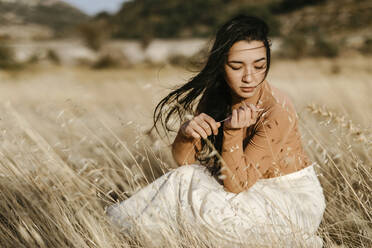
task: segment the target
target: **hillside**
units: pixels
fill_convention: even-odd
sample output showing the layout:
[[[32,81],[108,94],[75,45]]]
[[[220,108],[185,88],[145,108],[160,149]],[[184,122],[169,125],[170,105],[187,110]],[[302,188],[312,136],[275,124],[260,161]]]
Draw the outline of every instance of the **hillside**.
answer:
[[[333,36],[339,36],[343,34],[358,33],[362,32],[367,35],[367,34],[371,35],[371,30],[369,29],[372,24],[372,1],[368,0],[327,0],[320,4],[307,6],[279,16],[281,24],[281,31],[283,35],[287,35],[295,31],[299,31],[305,33],[313,33],[319,32],[332,35]]]
[[[49,30],[58,35],[57,33],[88,19],[88,17],[84,13],[68,4],[58,0],[0,0],[0,26],[4,27],[17,26],[20,28],[24,27],[27,31],[31,27],[36,30]]]
[[[124,38],[143,38],[152,37],[165,38],[180,37],[184,38],[191,37],[206,37],[210,35],[216,27],[226,20],[230,16],[242,12],[256,13],[265,17],[274,28],[274,33],[276,32],[278,24],[265,7],[271,0],[260,1],[257,5],[253,0],[246,1],[232,0],[198,0],[188,1],[166,0],[135,0],[124,3],[120,11],[108,20],[116,26],[115,37]]]
[[[368,0],[268,0],[261,1],[245,0],[198,0],[188,1],[166,0],[133,0],[125,3],[117,14],[106,19],[116,27],[115,37],[124,38],[145,38],[152,37],[165,38],[188,37],[206,37],[213,33],[217,26],[232,16],[241,13],[257,15],[267,20],[271,28],[273,36],[285,36],[291,33],[309,34],[314,35],[320,32],[335,35],[345,34],[361,30],[365,31],[368,25],[372,25],[372,2]]]

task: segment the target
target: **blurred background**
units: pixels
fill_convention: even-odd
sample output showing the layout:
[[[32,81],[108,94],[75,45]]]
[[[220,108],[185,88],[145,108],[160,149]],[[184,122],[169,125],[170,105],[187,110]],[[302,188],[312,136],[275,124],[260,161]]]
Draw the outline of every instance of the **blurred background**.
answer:
[[[304,147],[311,159],[319,164],[317,171],[326,196],[327,208],[319,231],[327,247],[372,247],[372,202],[370,197],[372,188],[372,13],[372,1],[367,0],[78,0],[0,0],[0,242],[3,247],[125,247],[120,232],[115,232],[105,218],[104,208],[117,200],[123,200],[176,165],[169,151],[174,132],[167,138],[147,132],[152,124],[152,113],[157,103],[175,86],[186,83],[203,65],[217,28],[229,18],[241,13],[259,16],[266,20],[271,29],[273,60],[267,80],[290,96],[298,113],[300,130]]]
[[[71,107],[66,104],[85,109],[87,113],[106,113],[113,119],[110,124],[119,125],[124,120],[136,123],[144,129],[149,128],[152,122],[152,112],[157,103],[173,87],[184,83],[200,69],[205,60],[217,28],[232,16],[243,13],[263,18],[269,24],[273,55],[272,67],[267,80],[291,96],[299,113],[303,112],[308,105],[315,104],[328,107],[352,118],[369,129],[372,103],[370,99],[372,62],[372,2],[367,0],[263,0],[258,2],[251,0],[195,0],[191,1],[157,0],[0,0],[0,101],[16,106],[25,115],[37,116],[35,126],[43,127],[46,121],[40,113],[57,113]],[[123,134],[126,140],[130,134]]]
[[[272,41],[273,65],[268,80],[284,90],[293,98],[300,113],[309,104],[313,102],[335,108],[365,124],[369,123],[371,103],[367,94],[372,91],[370,81],[372,45],[372,2],[367,0],[263,0],[258,2],[251,0],[195,0],[189,1],[161,0],[0,0],[0,66],[1,100],[35,109],[35,104],[43,102],[55,103],[76,100],[81,107],[88,102],[98,103],[100,108],[117,107],[118,112],[127,111],[130,121],[137,120],[143,125],[151,125],[151,112],[156,104],[172,87],[186,82],[203,64],[217,28],[229,18],[241,13],[259,16],[267,21],[271,29],[270,36]]]
[[[109,67],[115,65],[126,67],[140,63],[170,63],[175,64],[187,62],[188,58],[200,52],[213,35],[217,27],[231,17],[239,13],[251,14],[264,18],[270,25],[274,53],[282,58],[297,59],[307,57],[333,57],[358,53],[366,55],[372,53],[372,28],[371,2],[367,0],[264,0],[259,2],[250,0],[202,0],[184,1],[156,0],[109,0],[105,1],[71,0],[0,0],[0,69],[12,69],[30,64],[42,64],[51,63],[63,65],[86,65],[96,68]]]

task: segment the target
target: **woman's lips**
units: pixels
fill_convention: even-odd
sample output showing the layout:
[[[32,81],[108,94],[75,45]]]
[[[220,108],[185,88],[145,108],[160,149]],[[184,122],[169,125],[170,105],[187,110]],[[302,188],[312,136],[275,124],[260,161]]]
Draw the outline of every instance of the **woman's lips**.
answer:
[[[255,87],[240,87],[243,92],[250,92],[254,91]]]

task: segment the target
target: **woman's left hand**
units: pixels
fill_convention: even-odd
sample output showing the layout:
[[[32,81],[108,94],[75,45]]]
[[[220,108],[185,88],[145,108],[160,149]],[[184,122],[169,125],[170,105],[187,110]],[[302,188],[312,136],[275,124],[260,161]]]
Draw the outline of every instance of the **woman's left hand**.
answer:
[[[251,104],[247,105],[243,102],[242,106],[237,109],[233,109],[231,116],[228,120],[225,121],[224,125],[224,129],[239,129],[253,125],[257,120],[258,113],[260,110],[255,105]]]

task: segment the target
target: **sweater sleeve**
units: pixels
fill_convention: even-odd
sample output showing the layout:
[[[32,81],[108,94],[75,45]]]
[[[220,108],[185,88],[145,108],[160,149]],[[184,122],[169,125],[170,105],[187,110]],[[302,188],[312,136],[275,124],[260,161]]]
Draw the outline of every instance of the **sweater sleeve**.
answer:
[[[225,188],[229,191],[237,193],[249,188],[271,167],[276,165],[278,155],[294,126],[296,116],[294,111],[289,111],[276,105],[273,109],[262,116],[255,133],[246,146],[247,147],[243,147],[244,137],[243,129],[229,130],[224,130],[222,150],[222,158],[227,168],[222,169],[221,174],[223,175]]]
[[[201,143],[199,139],[197,139],[187,138],[182,135],[180,131],[179,131],[172,145],[172,154],[174,159],[179,166],[188,164],[192,164],[195,163],[196,159],[195,157],[197,152],[201,147]]]
[[[172,145],[172,155],[174,159],[179,166],[188,164],[192,164],[196,162],[196,156],[197,152],[201,150],[201,139],[187,138],[182,134],[180,128],[175,139]],[[198,104],[195,114],[195,116],[203,112],[203,107],[205,104],[205,97],[204,99],[202,98]]]

